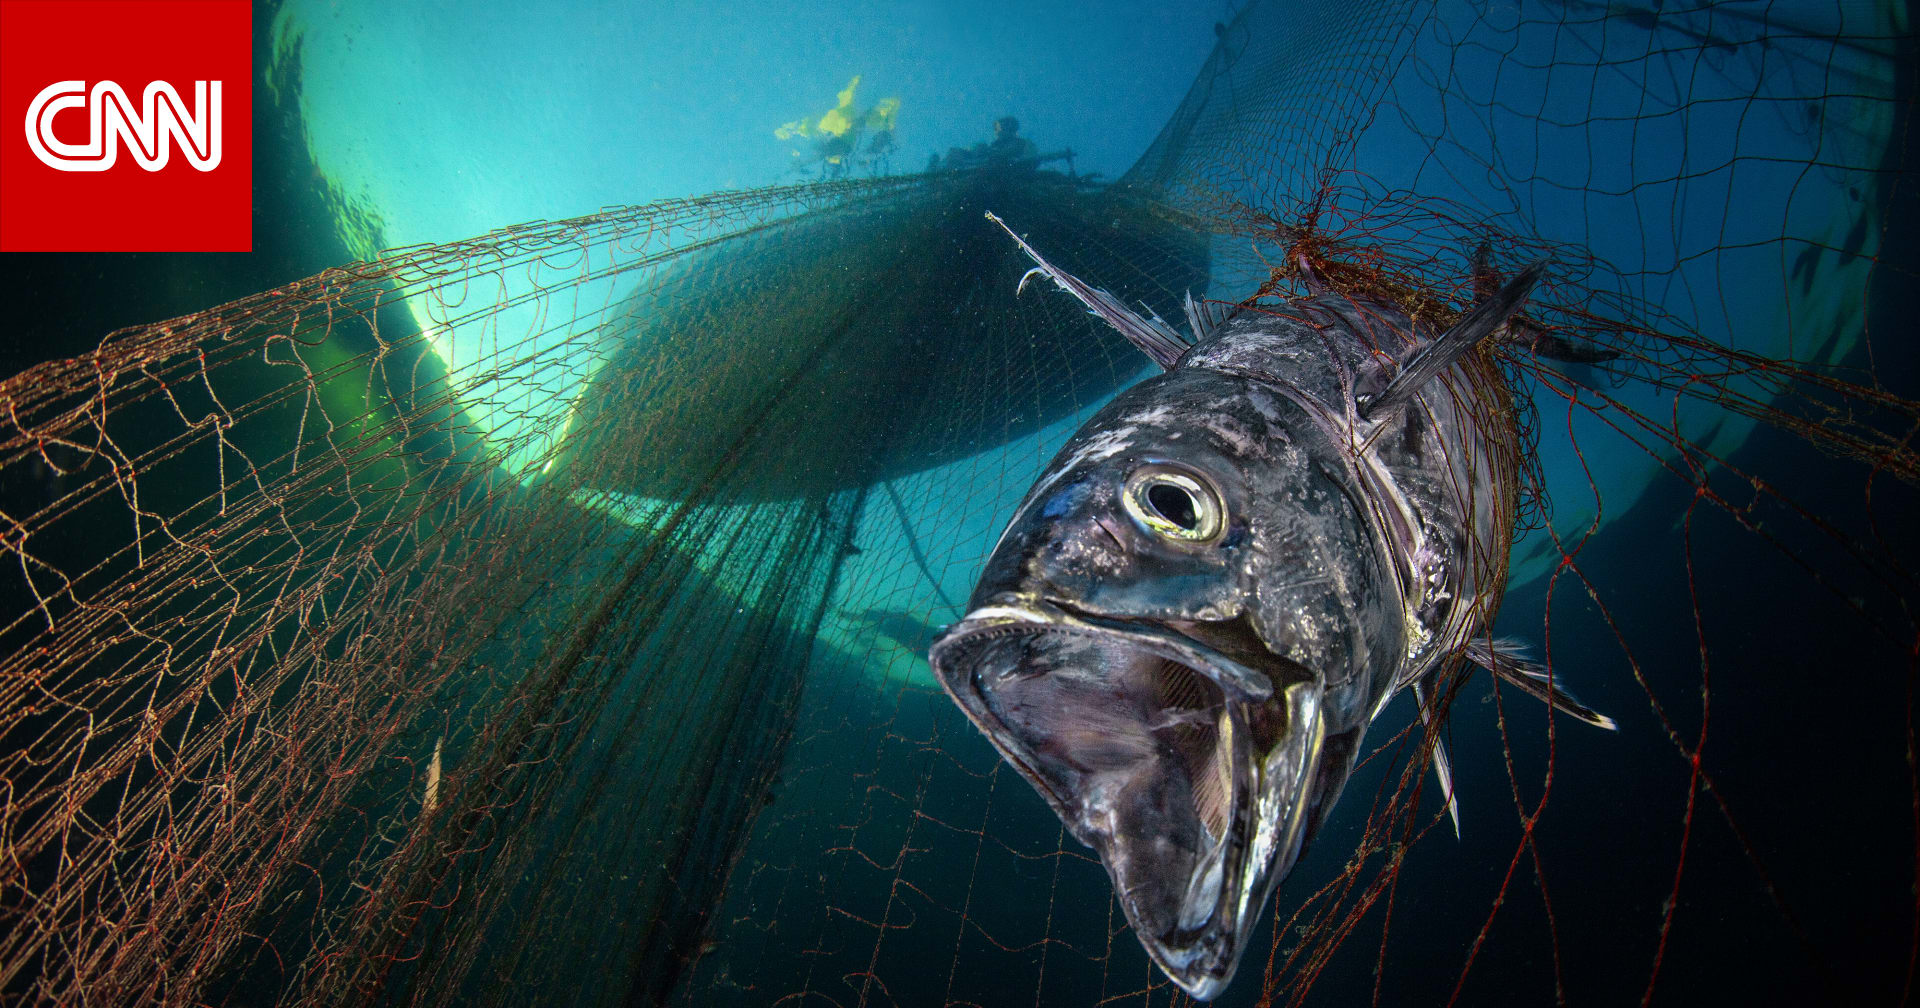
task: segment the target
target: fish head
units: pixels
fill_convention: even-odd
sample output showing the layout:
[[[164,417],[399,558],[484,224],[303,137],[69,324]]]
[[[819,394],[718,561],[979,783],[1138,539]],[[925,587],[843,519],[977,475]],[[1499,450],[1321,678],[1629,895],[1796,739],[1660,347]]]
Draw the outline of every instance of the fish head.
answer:
[[[1325,667],[1336,651],[1321,640],[1331,628],[1325,578],[1295,577],[1320,586],[1309,600],[1276,589],[1303,533],[1302,514],[1331,505],[1326,475],[1262,414],[1243,386],[1221,376],[1174,371],[1135,386],[1087,423],[1038,481],[993,552],[965,617],[932,645],[931,662],[941,684],[1009,762],[1040,792],[1075,836],[1099,852],[1131,924],[1154,961],[1190,995],[1211,999],[1229,982],[1262,905],[1295,861],[1327,790],[1320,776],[1331,684],[1353,678],[1347,670]],[[1356,523],[1335,521],[1351,537]]]

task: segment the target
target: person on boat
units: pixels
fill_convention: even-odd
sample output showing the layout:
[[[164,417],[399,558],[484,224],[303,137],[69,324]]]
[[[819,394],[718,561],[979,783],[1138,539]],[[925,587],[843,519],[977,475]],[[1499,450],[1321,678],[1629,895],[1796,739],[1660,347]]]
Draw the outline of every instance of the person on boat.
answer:
[[[1031,140],[1018,135],[1019,125],[1018,119],[1008,114],[993,122],[994,138],[987,146],[989,161],[996,164],[1011,165],[1026,161],[1038,156],[1038,148]]]
[[[874,133],[869,139],[866,149],[867,164],[870,174],[877,175],[888,174],[891,170],[891,155],[894,149],[893,132],[889,129]]]
[[[951,147],[943,165],[950,170],[1021,166],[1032,168],[1036,165],[1037,148],[1031,140],[1018,135],[1019,125],[1017,118],[1009,115],[1001,117],[993,122],[994,139],[990,141],[977,143],[968,148]]]
[[[860,118],[868,137],[864,150],[866,168],[872,176],[891,172],[891,156],[895,148],[895,129],[900,101],[897,97],[889,97],[878,102]]]
[[[869,169],[878,171],[888,166],[886,159],[893,147],[893,137],[900,101],[897,97],[884,98],[862,112],[855,112],[855,95],[862,78],[856,74],[837,95],[836,104],[818,117],[804,117],[784,124],[773,131],[776,139],[795,143],[792,153],[794,172],[804,174],[811,173],[816,166],[821,179],[837,179],[846,176],[858,156]],[[863,136],[870,139],[863,149]]]

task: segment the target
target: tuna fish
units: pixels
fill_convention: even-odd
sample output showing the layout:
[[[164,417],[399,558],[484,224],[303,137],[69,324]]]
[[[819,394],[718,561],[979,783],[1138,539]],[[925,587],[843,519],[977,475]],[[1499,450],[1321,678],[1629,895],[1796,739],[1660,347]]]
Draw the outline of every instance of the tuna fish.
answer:
[[[1470,660],[1594,725],[1613,725],[1560,690],[1512,644],[1492,640],[1519,503],[1522,445],[1507,384],[1490,351],[1495,341],[1523,339],[1515,317],[1543,270],[1539,263],[1495,288],[1442,333],[1394,303],[1335,294],[1302,262],[1311,294],[1274,310],[1186,301],[1190,338],[1053,266],[1015,235],[1041,275],[1082,301],[1165,369],[1120,394],[1071,438],[1025,498],[990,555],[965,616],[931,645],[931,663],[946,692],[1079,839],[1099,852],[1130,923],[1156,965],[1193,997],[1210,1000],[1228,985],[1260,911],[1326,817],[1346,781],[1368,725],[1398,690],[1414,688],[1425,717],[1439,676]],[[1434,752],[1443,795],[1459,825],[1443,750]]]

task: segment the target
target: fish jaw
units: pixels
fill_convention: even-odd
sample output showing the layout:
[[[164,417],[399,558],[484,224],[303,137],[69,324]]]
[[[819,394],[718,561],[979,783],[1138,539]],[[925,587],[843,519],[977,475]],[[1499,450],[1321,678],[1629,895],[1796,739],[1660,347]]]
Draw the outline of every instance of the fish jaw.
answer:
[[[1220,994],[1233,975],[1259,911],[1301,851],[1322,746],[1324,686],[1319,676],[1267,676],[1169,629],[1150,624],[1088,619],[1044,602],[1026,600],[977,608],[933,644],[930,661],[943,687],[995,747],[1045,798],[1074,836],[1100,853],[1130,923],[1154,962],[1187,993],[1204,1001]]]

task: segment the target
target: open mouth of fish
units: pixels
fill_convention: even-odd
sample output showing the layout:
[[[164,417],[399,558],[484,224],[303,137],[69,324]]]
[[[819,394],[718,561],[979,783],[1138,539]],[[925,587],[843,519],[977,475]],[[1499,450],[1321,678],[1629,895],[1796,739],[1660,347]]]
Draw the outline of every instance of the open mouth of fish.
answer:
[[[1104,619],[1052,603],[1024,600],[976,609],[933,644],[930,658],[937,676],[968,716],[1049,802],[1075,837],[1099,851],[1127,917],[1155,962],[1188,993],[1203,1000],[1217,994],[1230,980],[1256,913],[1300,853],[1323,738],[1320,679],[1264,649],[1243,620],[1187,623]]]

